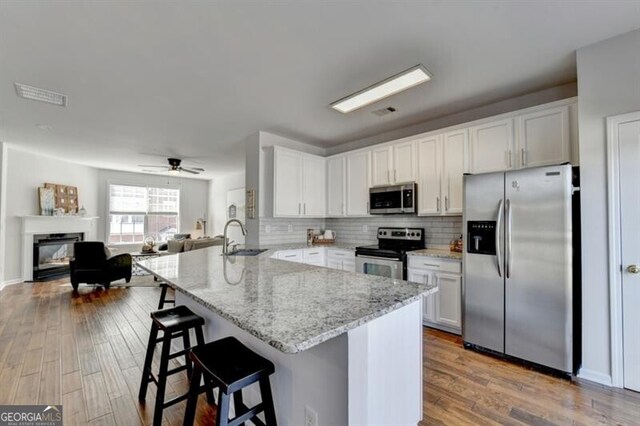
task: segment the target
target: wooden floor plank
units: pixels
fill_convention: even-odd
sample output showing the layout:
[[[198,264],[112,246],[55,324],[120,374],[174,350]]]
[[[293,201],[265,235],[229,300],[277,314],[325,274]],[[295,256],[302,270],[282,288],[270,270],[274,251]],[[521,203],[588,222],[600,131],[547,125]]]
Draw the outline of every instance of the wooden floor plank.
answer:
[[[0,400],[0,404],[21,403],[62,403],[66,425],[151,425],[156,386],[150,384],[145,403],[139,403],[137,396],[150,322],[149,313],[156,310],[160,290],[156,287],[113,288],[107,291],[100,287],[83,287],[74,295],[67,279],[42,283],[31,283],[9,286],[0,292]],[[627,390],[610,388],[583,380],[567,380],[549,376],[500,359],[464,349],[460,337],[425,328],[423,334],[423,425],[599,425],[640,425],[640,394]],[[213,424],[216,411],[200,397],[195,424],[202,425]],[[168,379],[167,398],[179,395],[187,389],[186,374],[180,373]],[[165,411],[163,425],[182,424],[184,402]],[[157,347],[153,367],[158,368],[159,351]],[[176,367],[181,360],[172,360],[171,365]],[[181,347],[178,341],[173,350]]]

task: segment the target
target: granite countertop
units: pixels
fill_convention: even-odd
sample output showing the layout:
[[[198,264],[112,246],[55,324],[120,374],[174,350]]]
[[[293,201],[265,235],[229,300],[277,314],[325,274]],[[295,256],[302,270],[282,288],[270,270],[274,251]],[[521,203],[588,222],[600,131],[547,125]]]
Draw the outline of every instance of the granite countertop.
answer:
[[[423,296],[437,291],[437,287],[380,277],[279,260],[269,258],[273,253],[282,248],[276,247],[256,257],[222,256],[220,245],[170,256],[155,257],[138,263],[139,266],[167,282],[178,291],[204,305],[217,314],[270,345],[285,353],[301,352],[418,300]]]
[[[441,258],[455,260],[462,260],[462,253],[452,252],[448,249],[442,249],[426,248],[428,249],[423,249],[407,252],[407,255],[412,256],[424,256],[428,257]]]

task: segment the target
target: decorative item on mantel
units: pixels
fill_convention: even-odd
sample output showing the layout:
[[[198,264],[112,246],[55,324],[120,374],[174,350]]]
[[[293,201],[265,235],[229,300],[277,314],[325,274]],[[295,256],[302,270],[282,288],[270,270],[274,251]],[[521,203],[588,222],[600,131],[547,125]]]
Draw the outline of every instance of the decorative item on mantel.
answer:
[[[40,211],[40,215],[51,216],[69,216],[78,214],[78,194],[77,187],[50,183],[45,183],[43,187],[38,188]]]

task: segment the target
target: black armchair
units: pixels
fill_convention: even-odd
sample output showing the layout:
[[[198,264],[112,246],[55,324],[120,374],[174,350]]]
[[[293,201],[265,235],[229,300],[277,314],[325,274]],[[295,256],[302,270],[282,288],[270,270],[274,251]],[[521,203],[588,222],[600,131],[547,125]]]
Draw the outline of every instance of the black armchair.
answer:
[[[130,281],[132,273],[132,258],[130,254],[126,253],[113,256],[109,256],[109,253],[102,242],[76,242],[74,245],[74,257],[70,262],[70,277],[72,286],[76,291],[80,283],[95,284],[100,284],[109,289],[111,282],[121,279],[125,279],[127,283]]]

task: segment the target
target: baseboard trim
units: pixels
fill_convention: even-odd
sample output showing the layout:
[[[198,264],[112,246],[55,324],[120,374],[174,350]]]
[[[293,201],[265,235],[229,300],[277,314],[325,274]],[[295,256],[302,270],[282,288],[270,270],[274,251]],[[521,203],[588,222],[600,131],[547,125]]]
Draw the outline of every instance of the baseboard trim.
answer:
[[[579,378],[587,380],[601,384],[607,386],[612,387],[612,376],[599,372],[583,368],[581,368],[578,375]]]
[[[17,278],[19,279],[8,280],[1,283],[0,284],[0,291],[4,289],[6,286],[18,284],[22,283],[25,281],[21,278]]]

